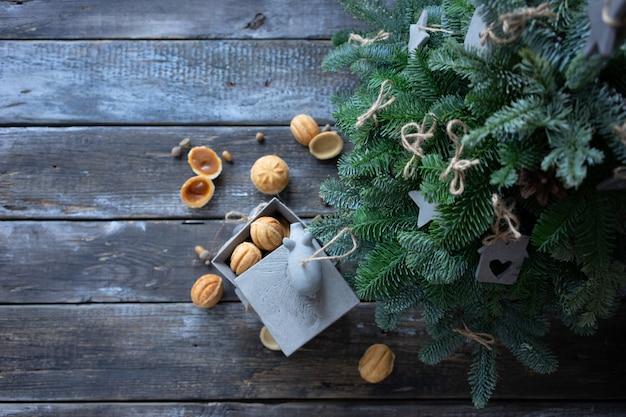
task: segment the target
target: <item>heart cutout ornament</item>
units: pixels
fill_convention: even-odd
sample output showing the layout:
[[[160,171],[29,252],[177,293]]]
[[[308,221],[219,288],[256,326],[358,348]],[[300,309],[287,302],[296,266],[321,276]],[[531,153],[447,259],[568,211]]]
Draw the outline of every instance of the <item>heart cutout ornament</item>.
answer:
[[[521,236],[519,239],[507,242],[500,239],[489,245],[482,246],[478,251],[481,255],[475,276],[478,281],[488,283],[494,283],[507,285],[511,285],[516,282],[525,259],[529,256],[526,250],[529,240],[529,236]]]

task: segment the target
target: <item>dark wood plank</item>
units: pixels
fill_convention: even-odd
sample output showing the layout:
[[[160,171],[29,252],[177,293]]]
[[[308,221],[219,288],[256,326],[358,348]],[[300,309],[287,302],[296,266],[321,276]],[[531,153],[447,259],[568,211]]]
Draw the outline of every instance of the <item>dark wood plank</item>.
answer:
[[[314,2],[304,2],[293,0],[242,0],[226,2],[219,0],[140,0],[129,1],[119,0],[57,0],[53,2],[43,0],[9,1],[0,2],[0,39],[45,39],[182,38],[189,39],[214,38],[328,38],[336,32],[348,28],[364,28],[363,24],[357,22],[345,13],[335,0],[318,0]]]
[[[321,62],[332,46],[329,41],[270,40],[253,42],[237,40],[207,41],[117,41],[97,42],[79,41],[71,42],[49,41],[0,41],[2,72],[0,76],[0,125],[153,124],[200,124],[204,125],[243,124],[265,125],[286,124],[298,113],[308,113],[324,124],[329,120],[331,109],[329,97],[333,92],[354,85],[355,79],[345,74],[321,72]]]
[[[364,402],[292,402],[273,404],[251,403],[167,403],[163,404],[147,403],[122,404],[118,403],[62,404],[53,403],[28,405],[20,404],[0,404],[0,409],[4,416],[23,417],[36,415],[40,417],[57,416],[61,415],[65,417],[103,416],[130,417],[199,417],[256,417],[260,416],[285,417],[323,416],[328,417],[398,417],[419,416],[442,417],[554,417],[558,416],[579,417],[623,417],[626,412],[626,404],[617,402],[572,403],[568,402],[519,402],[503,403],[495,401],[484,410],[477,410],[464,402],[445,402],[439,403],[403,401],[405,402],[371,403]]]
[[[466,379],[472,345],[437,366],[424,365],[418,361],[416,351],[425,339],[425,330],[417,312],[408,316],[396,331],[382,334],[373,325],[374,305],[361,304],[289,358],[263,348],[257,339],[261,324],[255,314],[245,312],[240,303],[221,303],[211,310],[201,310],[190,304],[162,304],[104,304],[73,306],[0,306],[0,401],[10,402],[55,401],[218,401],[226,398],[246,400],[345,399],[391,400],[396,399],[469,399],[469,389]],[[502,354],[499,364],[500,381],[493,399],[569,399],[574,401],[623,399],[623,384],[626,364],[623,359],[626,310],[622,309],[616,318],[602,323],[601,329],[595,337],[577,337],[556,324],[546,342],[554,348],[560,360],[559,371],[551,375],[534,375],[506,353]],[[397,356],[393,374],[380,384],[366,384],[358,375],[357,362],[368,345],[379,342],[388,344]]]
[[[15,128],[0,129],[0,219],[108,219],[113,218],[136,219],[189,219],[224,218],[225,214],[234,210],[248,213],[259,204],[273,198],[258,191],[250,180],[250,169],[259,156],[275,154],[283,158],[290,167],[290,183],[278,196],[299,215],[305,217],[331,211],[319,199],[319,185],[324,179],[336,175],[336,159],[321,161],[309,154],[308,149],[295,141],[288,127],[166,128]],[[194,145],[211,147],[218,153],[229,149],[234,159],[232,163],[224,162],[222,174],[214,181],[216,188],[213,199],[202,209],[190,209],[180,201],[180,189],[186,179],[194,175],[185,158],[176,159],[171,156],[171,148],[188,136]],[[257,131],[265,132],[266,140],[260,144],[254,139]]]
[[[101,222],[9,221],[0,223],[0,303],[18,304],[25,303],[141,302],[189,302],[191,286],[202,275],[208,273],[218,273],[216,269],[205,265],[199,260],[194,251],[194,246],[200,245],[216,253],[220,246],[229,239],[235,224],[218,221],[185,222],[181,221],[105,221]],[[237,300],[229,282],[225,280],[224,300]]]

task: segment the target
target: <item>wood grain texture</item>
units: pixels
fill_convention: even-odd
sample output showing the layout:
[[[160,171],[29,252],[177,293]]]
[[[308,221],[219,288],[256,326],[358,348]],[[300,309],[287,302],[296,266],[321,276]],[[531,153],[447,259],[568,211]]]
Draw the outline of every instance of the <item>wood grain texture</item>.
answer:
[[[275,154],[283,158],[290,168],[290,181],[286,189],[279,194],[280,199],[302,217],[311,217],[319,213],[329,213],[332,209],[324,206],[319,196],[319,186],[324,179],[337,176],[336,159],[321,161],[310,155],[307,148],[297,143],[291,134],[288,126],[281,127],[167,128],[141,128],[97,127],[48,129],[44,128],[12,128],[0,129],[0,219],[208,219],[223,219],[226,213],[233,211],[248,213],[259,204],[273,198],[258,191],[250,179],[250,169],[256,160],[264,155]],[[178,159],[172,157],[170,151],[184,138],[190,138],[193,146],[209,146],[219,154],[224,150],[229,150],[234,158],[232,163],[224,162],[222,174],[214,181],[216,188],[213,199],[202,209],[190,209],[180,201],[180,189],[186,179],[194,175],[185,157]],[[266,139],[261,145],[254,139],[257,131],[264,131]]]
[[[339,31],[348,28],[366,29],[364,25],[346,14],[335,0],[318,0],[314,2],[263,0],[242,0],[225,2],[221,0],[139,0],[130,1],[118,0],[57,0],[53,2],[43,0],[9,1],[0,1],[0,39],[113,39],[117,38],[132,39],[165,38],[204,39],[231,38],[260,39],[275,38],[327,38]]]
[[[104,221],[100,222],[34,221],[9,221],[0,223],[0,304],[30,304],[104,302],[190,302],[190,288],[201,275],[218,272],[214,267],[205,265],[195,254],[194,246],[201,245],[215,253],[230,237],[235,224],[218,221]],[[229,281],[224,280],[224,300],[237,300]]]
[[[252,403],[157,403],[122,404],[118,403],[73,404],[37,404],[29,405],[0,403],[0,417],[31,417],[35,415],[42,417],[62,416],[67,417],[112,417],[256,417],[260,416],[285,417],[323,416],[328,417],[398,417],[419,416],[442,417],[622,417],[626,412],[626,404],[617,402],[598,403],[570,402],[542,402],[522,403],[513,407],[509,404],[495,401],[485,410],[477,410],[464,402],[418,402],[410,401],[382,403],[366,402],[360,404],[352,402],[283,402],[274,404]]]
[[[355,79],[347,74],[321,72],[321,61],[331,48],[330,41],[272,40],[251,42],[236,40],[183,41],[72,41],[0,41],[0,59],[2,63],[0,80],[0,125],[103,125],[190,124],[213,125],[286,125],[297,113],[307,113],[323,124],[329,121],[332,109],[329,98],[334,92],[355,86]]]
[[[218,401],[225,398],[244,400],[366,399],[371,400],[468,399],[469,391],[466,375],[471,359],[472,344],[437,366],[424,365],[417,360],[417,350],[425,339],[425,329],[417,311],[408,315],[395,331],[383,334],[373,325],[374,305],[361,304],[289,358],[263,348],[258,339],[261,324],[255,314],[245,312],[240,303],[221,303],[211,310],[201,310],[190,304],[165,304],[161,303],[66,306],[1,306],[0,311],[0,402],[60,401]],[[622,398],[623,386],[614,382],[622,380],[626,367],[623,360],[625,312],[623,308],[615,319],[607,321],[595,337],[574,336],[558,324],[546,340],[555,350],[560,362],[559,371],[551,375],[535,375],[505,352],[499,359],[500,380],[493,399],[535,399],[608,400]],[[395,368],[391,376],[380,384],[368,384],[358,376],[357,363],[366,348],[373,343],[386,343],[396,354]]]

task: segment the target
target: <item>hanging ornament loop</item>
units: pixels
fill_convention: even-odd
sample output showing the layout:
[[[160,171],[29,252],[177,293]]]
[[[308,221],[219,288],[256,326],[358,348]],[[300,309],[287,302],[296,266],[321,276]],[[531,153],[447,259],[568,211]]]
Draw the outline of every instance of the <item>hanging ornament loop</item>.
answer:
[[[454,171],[454,176],[450,186],[450,192],[454,195],[461,195],[464,190],[464,186],[465,170],[481,163],[478,159],[469,160],[465,159],[461,159],[461,155],[464,149],[464,145],[460,143],[459,139],[454,131],[457,126],[460,126],[463,130],[464,135],[468,133],[467,125],[462,121],[458,119],[454,119],[447,123],[447,134],[454,144],[456,149],[455,154],[451,160],[446,170],[441,174],[441,178],[445,180],[450,173]]]
[[[519,239],[522,235],[519,231],[519,221],[517,217],[513,212],[514,204],[507,205],[500,196],[494,193],[492,196],[492,203],[494,210],[494,220],[491,227],[493,233],[483,239],[483,245],[492,245],[495,241],[500,239],[507,243],[510,241]]]
[[[536,7],[531,7],[523,8],[515,12],[502,14],[499,16],[499,20],[502,21],[502,31],[509,38],[501,38],[496,35],[493,30],[494,22],[484,31],[480,33],[481,45],[485,45],[488,39],[500,44],[505,44],[510,43],[518,39],[521,35],[525,27],[528,20],[544,17],[551,19],[556,19],[556,14],[550,10],[550,5],[547,1]]]
[[[458,333],[475,341],[490,351],[492,350],[492,345],[496,344],[494,336],[488,333],[484,333],[480,332],[476,333],[469,329],[465,322],[462,320],[463,329],[459,328],[453,328],[452,331]]]
[[[621,125],[616,125],[612,126],[612,128],[613,132],[617,134],[619,137],[621,142],[625,147],[626,145],[626,122],[625,122],[620,126]]]
[[[333,260],[346,258],[357,250],[358,246],[356,237],[352,231],[349,227],[345,227],[337,233],[338,234],[323,246],[317,250],[308,258],[300,260],[300,264],[303,266],[312,261],[329,260]],[[318,257],[318,255],[338,240],[344,233],[349,233],[352,239],[353,246],[350,250],[345,253],[341,255],[333,256],[326,256]]]
[[[605,0],[604,5],[602,9],[602,20],[606,25],[616,29],[619,29],[626,26],[626,18],[620,20],[614,18],[611,14],[610,9],[612,0]]]
[[[404,125],[401,130],[401,142],[405,150],[406,150],[413,154],[412,158],[406,164],[403,171],[403,175],[405,179],[410,179],[415,172],[414,164],[418,158],[424,158],[424,152],[421,146],[423,142],[433,137],[437,124],[434,119],[429,129],[426,130],[427,121],[425,116],[420,126],[416,122],[411,122]],[[415,131],[411,133],[406,133],[411,129]]]
[[[378,96],[376,100],[372,105],[369,110],[358,118],[355,126],[357,129],[363,126],[369,118],[373,118],[377,125],[377,121],[376,112],[385,108],[390,105],[395,101],[395,97],[391,97],[390,99],[383,103],[383,102],[387,97],[390,93],[393,86],[392,82],[389,80],[385,80],[381,85],[380,91]]]

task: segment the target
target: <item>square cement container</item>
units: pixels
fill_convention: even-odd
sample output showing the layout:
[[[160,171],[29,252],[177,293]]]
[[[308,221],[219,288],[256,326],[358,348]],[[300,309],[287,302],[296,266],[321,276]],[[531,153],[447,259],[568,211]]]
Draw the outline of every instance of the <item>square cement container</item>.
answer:
[[[236,246],[245,241],[250,241],[250,224],[259,217],[270,216],[286,220],[289,224],[300,223],[305,227],[304,223],[292,211],[275,197],[264,207],[250,218],[242,228],[235,233],[229,241],[224,244],[212,261],[215,266],[235,287],[236,293],[247,308],[252,307],[287,357],[316,336],[359,303],[358,299],[330,260],[319,260],[322,270],[322,287],[313,298],[299,294],[292,288],[287,272],[288,249],[283,245],[267,254],[256,264],[237,277],[229,266],[230,255]],[[314,241],[314,246],[319,249],[319,244]],[[318,257],[325,257],[323,251]]]

